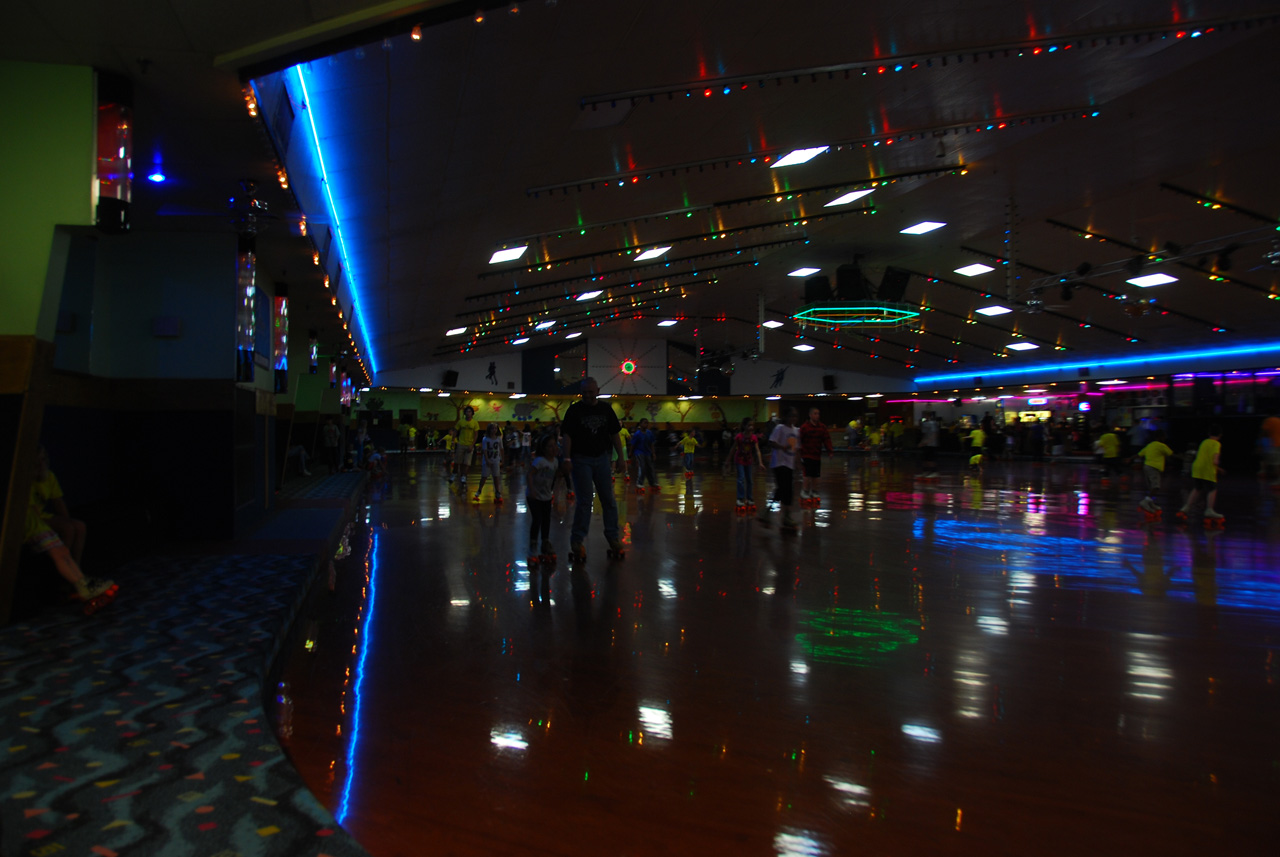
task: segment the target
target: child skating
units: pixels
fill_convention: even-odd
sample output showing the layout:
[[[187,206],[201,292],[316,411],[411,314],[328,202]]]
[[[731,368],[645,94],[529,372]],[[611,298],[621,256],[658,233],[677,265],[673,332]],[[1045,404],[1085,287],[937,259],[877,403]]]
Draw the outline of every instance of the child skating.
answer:
[[[679,443],[683,453],[684,474],[685,480],[691,480],[693,476],[694,450],[703,446],[696,437],[693,431],[688,431],[684,435]]]
[[[734,437],[732,458],[737,474],[737,501],[736,508],[737,514],[749,514],[757,510],[753,497],[753,467],[763,465],[759,449],[759,435],[756,434],[754,421],[749,417],[742,419],[739,432]]]
[[[533,568],[540,565],[544,574],[544,581],[555,571],[556,556],[549,535],[552,501],[556,477],[560,470],[557,462],[559,451],[557,440],[553,433],[547,433],[542,438],[528,471],[526,502],[530,513],[529,566]]]
[[[776,483],[776,496],[782,511],[782,528],[789,530],[797,529],[791,512],[793,494],[795,461],[799,440],[799,430],[796,425],[797,415],[795,408],[787,408],[783,415],[783,422],[776,426],[770,436],[769,443],[772,453],[771,461]],[[767,511],[760,516],[762,520],[767,522],[768,515]]]
[[[1167,459],[1173,455],[1173,451],[1164,441],[1165,434],[1159,430],[1153,437],[1139,452],[1137,457],[1143,459],[1143,472],[1146,484],[1146,494],[1138,507],[1145,513],[1149,521],[1157,519],[1161,516],[1162,508],[1154,499],[1161,489],[1162,478]]]
[[[501,474],[503,458],[503,441],[499,427],[497,423],[489,423],[481,443],[481,455],[482,476],[472,501],[479,502],[486,479],[492,477],[494,489],[495,503],[499,504],[503,503],[501,488]]]
[[[1211,527],[1222,527],[1225,517],[1215,509],[1217,493],[1217,478],[1221,470],[1219,463],[1220,459],[1222,427],[1213,423],[1208,430],[1209,437],[1201,442],[1192,465],[1193,488],[1187,500],[1177,514],[1178,521],[1186,522],[1192,509],[1198,503],[1201,493],[1205,497],[1204,520],[1205,525]]]

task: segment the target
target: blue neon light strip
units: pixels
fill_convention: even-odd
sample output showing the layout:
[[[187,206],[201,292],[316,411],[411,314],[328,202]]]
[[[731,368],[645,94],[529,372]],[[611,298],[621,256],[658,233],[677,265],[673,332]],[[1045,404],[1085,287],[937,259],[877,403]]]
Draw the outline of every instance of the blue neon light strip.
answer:
[[[302,64],[292,67],[295,73],[302,91],[305,112],[311,132],[325,196],[326,196],[334,233],[337,239],[343,268],[353,298],[353,319],[359,319],[360,333],[364,341],[365,352],[369,360],[371,375],[377,375],[377,364],[372,347],[369,328],[364,320],[353,270],[342,233],[340,220],[332,194],[314,117],[315,105],[307,90],[302,71]]]
[[[1136,357],[1097,360],[1090,362],[1054,363],[1037,364],[1015,368],[977,369],[943,375],[922,376],[915,378],[915,384],[927,386],[954,381],[970,382],[979,375],[985,379],[1035,373],[1067,372],[1083,368],[1110,368],[1156,363],[1223,357],[1259,356],[1280,351],[1280,340],[1237,347],[1188,351],[1162,352]]]
[[[365,662],[373,643],[374,612],[376,604],[377,562],[377,534],[375,530],[370,549],[370,568],[368,606],[360,636],[362,640],[359,658],[356,665],[354,686],[354,703],[346,761],[346,773],[339,805],[335,818],[339,824],[343,824],[349,812],[352,785],[356,779],[356,754],[360,734],[365,672]]]

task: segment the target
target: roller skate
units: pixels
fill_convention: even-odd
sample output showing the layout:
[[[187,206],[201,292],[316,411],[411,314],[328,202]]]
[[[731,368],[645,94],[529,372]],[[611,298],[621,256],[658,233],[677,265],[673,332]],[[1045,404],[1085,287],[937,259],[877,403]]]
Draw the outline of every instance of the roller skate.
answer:
[[[745,508],[745,514],[750,515],[757,513],[757,505],[751,501],[747,501]]]
[[[1225,524],[1225,517],[1220,513],[1212,509],[1206,509],[1204,513],[1204,526],[1208,529],[1223,529]]]
[[[566,499],[570,501],[575,500],[575,494],[572,490],[566,491]]]
[[[585,562],[586,558],[585,545],[581,542],[571,543],[568,559],[571,565],[575,565]]]
[[[472,500],[473,503],[479,503],[481,499],[481,494],[477,493],[473,495]]]
[[[642,486],[637,486],[635,493],[638,495],[645,495],[645,488]]]
[[[1145,497],[1138,505],[1139,509],[1144,513],[1145,519],[1148,523],[1159,521],[1162,517],[1162,509],[1153,502],[1150,497]]]
[[[504,503],[504,499],[501,495],[497,495],[494,499],[494,503],[498,505],[502,505]]]
[[[84,603],[83,609],[84,615],[91,615],[112,602],[119,590],[118,584],[111,580],[100,580],[86,577],[76,584],[76,597]]]
[[[626,548],[624,544],[616,539],[609,539],[609,547],[607,551],[607,555],[610,559],[619,560],[625,559],[626,553]]]
[[[686,481],[691,481],[694,475],[692,471],[687,471],[687,469],[684,473],[684,477]]]
[[[748,506],[744,500],[740,499],[736,501],[735,513],[740,516],[745,515],[747,512]]]
[[[549,540],[544,540],[541,545],[541,552],[536,558],[546,575],[550,575],[554,573],[556,566],[557,556],[551,543]]]
[[[660,493],[661,489],[657,484],[653,484],[649,487],[652,493]]]
[[[538,552],[538,545],[536,541],[530,541],[527,557],[527,566],[530,571],[537,570],[542,559]]]

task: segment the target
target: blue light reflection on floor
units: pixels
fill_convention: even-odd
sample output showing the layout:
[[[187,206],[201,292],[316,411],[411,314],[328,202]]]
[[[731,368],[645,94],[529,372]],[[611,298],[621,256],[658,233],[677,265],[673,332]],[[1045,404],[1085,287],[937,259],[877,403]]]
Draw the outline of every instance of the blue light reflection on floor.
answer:
[[[1205,589],[1212,590],[1212,602],[1220,607],[1280,612],[1280,573],[1255,556],[1239,557],[1230,543],[1216,544],[1226,534],[1184,533],[1108,531],[1106,537],[1085,538],[1011,530],[1004,524],[919,518],[912,524],[914,537],[951,548],[1009,554],[1004,561],[974,570],[1003,572],[1008,570],[1057,577],[1064,586],[1136,594],[1145,591],[1140,585],[1151,572],[1164,576],[1167,596],[1173,600],[1203,600]],[[1218,569],[1220,560],[1234,565],[1237,559],[1244,559],[1244,565]]]
[[[356,753],[360,735],[361,719],[365,672],[365,663],[373,644],[372,631],[374,624],[374,612],[376,608],[378,559],[378,538],[375,530],[370,549],[370,562],[368,607],[360,633],[361,643],[359,659],[356,664],[354,682],[354,706],[347,749],[346,772],[339,805],[334,817],[339,824],[344,823],[349,811],[352,785],[356,777]]]

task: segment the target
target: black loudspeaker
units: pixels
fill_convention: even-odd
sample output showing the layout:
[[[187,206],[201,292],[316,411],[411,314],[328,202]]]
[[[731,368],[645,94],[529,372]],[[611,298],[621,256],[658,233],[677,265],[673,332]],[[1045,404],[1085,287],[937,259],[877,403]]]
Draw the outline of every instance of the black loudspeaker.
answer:
[[[822,375],[823,390],[828,392],[837,390],[836,377],[833,375]]]
[[[845,301],[869,300],[874,298],[872,285],[863,275],[858,264],[854,263],[840,266],[837,270],[837,295],[840,300]]]
[[[889,302],[903,302],[911,273],[889,266],[885,271],[877,295],[879,300]]]
[[[457,371],[453,370],[445,370],[443,374],[442,387],[449,388],[456,387],[459,375]]]
[[[827,276],[815,276],[805,280],[804,297],[806,303],[829,301],[832,299],[830,280]]]

